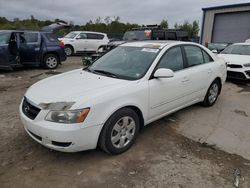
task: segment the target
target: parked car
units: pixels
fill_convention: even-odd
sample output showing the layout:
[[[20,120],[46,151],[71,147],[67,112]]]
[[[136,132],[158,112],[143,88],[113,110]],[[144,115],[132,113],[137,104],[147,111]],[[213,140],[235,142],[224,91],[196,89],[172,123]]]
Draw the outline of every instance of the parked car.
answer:
[[[154,40],[173,40],[184,41],[188,41],[188,32],[178,29],[167,29],[157,25],[149,25],[145,27],[134,28],[130,30],[125,32],[123,36],[123,40],[112,41],[107,44],[108,45],[103,45],[98,48],[97,53],[93,54],[92,55],[92,61],[96,60],[97,59],[106,53],[120,45],[124,44],[124,43],[133,41]]]
[[[100,46],[108,44],[109,40],[107,36],[107,34],[103,33],[96,32],[82,31],[75,31],[71,32],[62,38],[59,38],[60,41],[64,42],[65,46],[65,53],[69,56],[75,53],[87,53],[85,52],[91,53],[95,53]]]
[[[61,62],[66,60],[66,56],[64,50],[64,44],[56,39],[50,32],[38,31],[28,31],[8,30],[0,31],[0,69],[12,70],[13,68],[30,65],[35,66],[41,66],[45,67],[49,69],[53,69],[57,67]]]
[[[219,53],[224,50],[224,49],[230,45],[229,43],[208,43],[208,44],[207,48],[213,52],[214,53]]]
[[[228,47],[219,54],[218,55],[219,57],[224,58],[227,63],[227,77],[233,79],[246,80],[250,80],[250,44],[246,43],[237,43]]]
[[[167,115],[198,102],[202,102],[204,106],[211,106],[216,102],[226,78],[226,66],[225,62],[203,46],[194,43],[163,41],[147,41],[142,42],[134,42],[124,44],[109,52],[85,69],[79,69],[42,80],[29,88],[22,101],[20,107],[20,116],[27,134],[37,142],[49,148],[60,151],[71,152],[93,149],[98,146],[108,153],[117,154],[124,152],[130,148],[138,135],[139,130],[148,124]]]

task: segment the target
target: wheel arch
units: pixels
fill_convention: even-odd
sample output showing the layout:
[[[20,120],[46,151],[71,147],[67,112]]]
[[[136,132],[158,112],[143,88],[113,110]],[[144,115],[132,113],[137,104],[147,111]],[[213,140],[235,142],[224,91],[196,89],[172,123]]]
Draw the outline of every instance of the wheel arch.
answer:
[[[216,77],[210,85],[215,81],[217,80],[219,82],[220,86],[219,95],[221,93],[222,87],[222,79],[220,77]]]
[[[59,53],[58,53],[55,51],[49,51],[43,54],[42,63],[44,63],[44,58],[45,60],[46,55],[52,54],[56,56],[57,56],[57,57],[59,61],[59,64],[61,62],[60,58]]]
[[[101,139],[100,138],[100,136],[106,122],[110,119],[112,115],[116,113],[118,111],[124,108],[129,108],[133,110],[138,116],[140,125],[139,126],[139,130],[142,131],[144,127],[144,121],[145,123],[144,116],[141,109],[138,106],[134,105],[130,104],[132,105],[127,105],[121,106],[113,110],[105,119],[104,123],[100,130],[98,134],[98,138],[97,140]]]
[[[72,48],[73,52],[74,53],[75,53],[75,49],[73,45],[71,44],[65,44],[65,47],[67,47],[67,46]]]

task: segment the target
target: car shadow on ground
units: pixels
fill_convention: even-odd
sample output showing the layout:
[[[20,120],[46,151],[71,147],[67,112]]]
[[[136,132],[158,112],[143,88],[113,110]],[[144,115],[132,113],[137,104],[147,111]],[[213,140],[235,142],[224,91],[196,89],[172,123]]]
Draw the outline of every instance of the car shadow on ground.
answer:
[[[250,80],[245,81],[243,80],[237,80],[231,79],[227,79],[227,83],[228,82],[235,84],[239,87],[243,89],[240,91],[239,92],[239,93],[244,92],[250,92]]]

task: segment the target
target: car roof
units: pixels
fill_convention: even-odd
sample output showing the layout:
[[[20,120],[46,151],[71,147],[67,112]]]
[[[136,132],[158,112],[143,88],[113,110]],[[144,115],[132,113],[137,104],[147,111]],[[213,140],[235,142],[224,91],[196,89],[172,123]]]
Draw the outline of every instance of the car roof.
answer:
[[[127,42],[127,43],[121,45],[121,46],[134,47],[144,47],[153,48],[162,49],[166,46],[172,44],[194,44],[194,43],[179,41],[163,40],[155,41],[157,40],[148,40],[146,41]]]
[[[70,32],[82,33],[86,33],[99,34],[106,35],[106,33],[97,32],[89,31],[72,31]]]

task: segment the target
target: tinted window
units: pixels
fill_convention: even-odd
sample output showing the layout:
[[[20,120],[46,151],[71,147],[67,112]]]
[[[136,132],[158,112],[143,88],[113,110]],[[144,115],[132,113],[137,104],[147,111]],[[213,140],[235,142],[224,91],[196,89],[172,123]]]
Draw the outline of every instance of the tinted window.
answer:
[[[7,44],[9,43],[10,37],[11,34],[9,33],[0,33],[0,45]]]
[[[87,39],[87,34],[85,33],[80,33],[77,37],[77,39]]]
[[[186,54],[188,65],[189,67],[199,65],[199,64],[203,64],[204,62],[203,58],[203,54],[200,48],[195,46],[184,46],[184,47]]]
[[[104,37],[104,35],[98,34],[98,39],[103,39]]]
[[[99,35],[97,34],[88,33],[87,36],[88,39],[98,40],[99,39]]]
[[[49,33],[44,33],[44,34],[49,41],[52,42],[58,42],[58,40],[53,34]]]
[[[38,42],[38,33],[24,33],[24,37],[26,42],[29,43]]]
[[[150,30],[140,30],[136,31],[128,31],[124,34],[123,39],[124,40],[130,41],[137,40],[147,40],[151,39],[151,37],[152,31]]]
[[[184,65],[183,64],[183,58],[182,54],[181,49],[180,47],[176,47],[169,50],[162,58],[159,63],[158,68],[165,68],[170,69],[174,71],[177,71],[183,69]]]
[[[212,62],[214,61],[209,54],[207,54],[203,49],[202,51],[204,58],[205,63]]]

